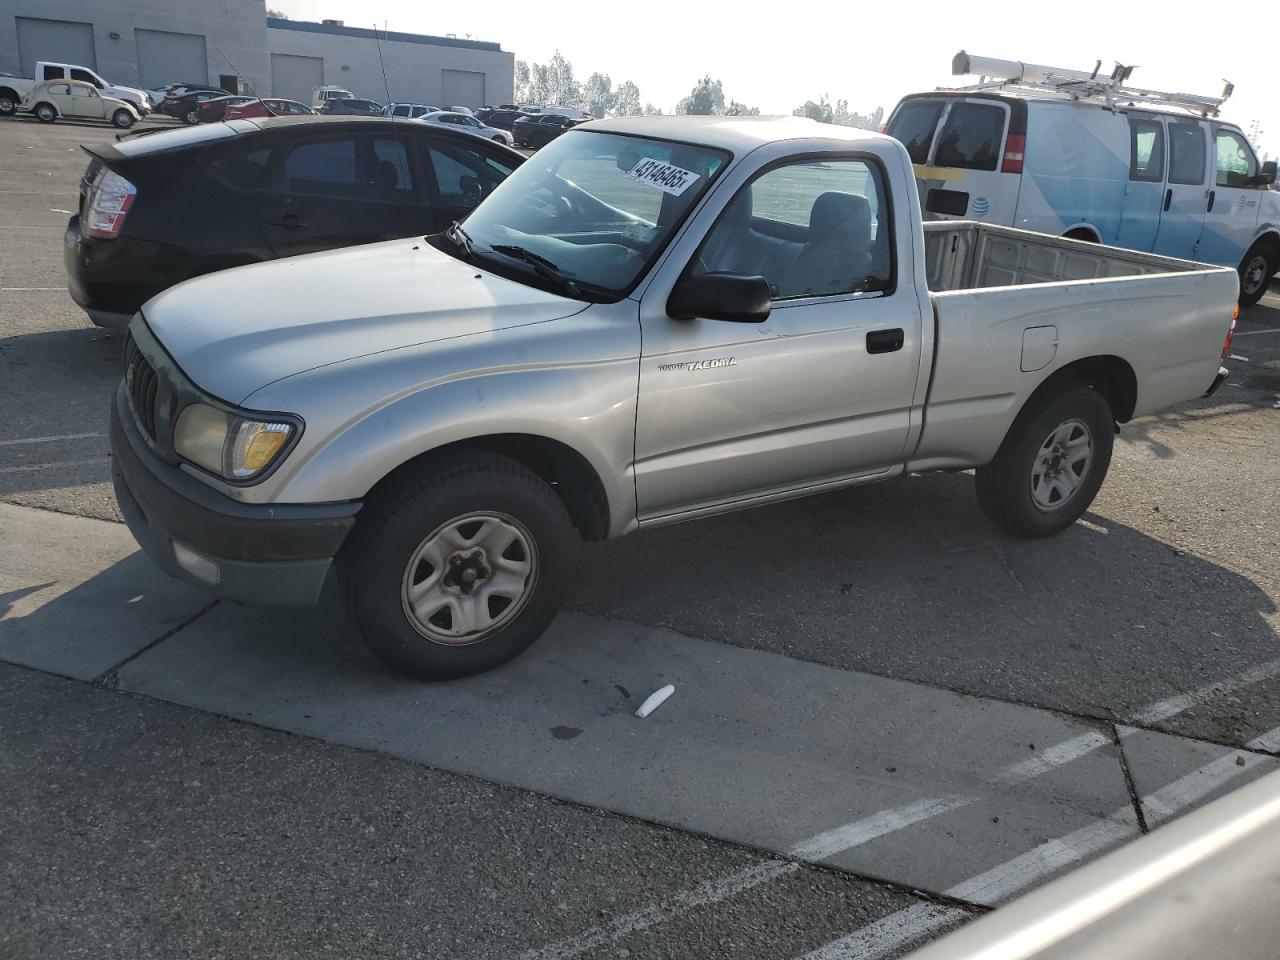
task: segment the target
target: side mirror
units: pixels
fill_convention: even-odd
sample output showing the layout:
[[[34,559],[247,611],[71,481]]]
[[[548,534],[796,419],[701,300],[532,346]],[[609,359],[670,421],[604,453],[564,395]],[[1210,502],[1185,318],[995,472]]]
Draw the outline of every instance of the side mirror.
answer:
[[[1267,161],[1262,164],[1260,173],[1253,179],[1256,185],[1261,186],[1270,186],[1276,183],[1277,179],[1277,161]]]
[[[478,204],[483,198],[483,190],[481,182],[477,177],[470,175],[461,175],[459,178],[459,189],[464,198],[469,202],[473,204]]]
[[[761,323],[768,318],[771,308],[771,292],[767,281],[761,276],[747,276],[729,273],[709,272],[681,279],[674,287],[667,303],[667,314],[675,319],[685,320],[699,318],[736,322]]]

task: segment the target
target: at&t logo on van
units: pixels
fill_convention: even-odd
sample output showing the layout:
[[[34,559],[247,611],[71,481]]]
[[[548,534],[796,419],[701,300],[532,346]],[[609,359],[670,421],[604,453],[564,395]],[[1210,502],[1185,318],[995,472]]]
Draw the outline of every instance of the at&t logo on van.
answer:
[[[978,218],[983,218],[989,213],[989,203],[986,197],[977,197],[973,199],[971,206],[972,215]]]

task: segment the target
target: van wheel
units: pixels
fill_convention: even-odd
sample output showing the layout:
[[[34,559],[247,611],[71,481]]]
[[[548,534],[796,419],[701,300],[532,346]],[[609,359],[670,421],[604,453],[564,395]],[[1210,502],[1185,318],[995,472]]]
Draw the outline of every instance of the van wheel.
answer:
[[[979,504],[988,519],[1007,532],[1021,537],[1043,537],[1057,533],[1073,524],[1092,503],[1108,470],[1113,448],[1114,418],[1108,402],[1096,391],[1086,386],[1071,385],[1040,398],[1035,398],[1020,412],[992,462],[977,469],[975,488]]]
[[[50,123],[54,122],[57,118],[57,110],[50,104],[46,103],[42,103],[37,105],[34,111],[35,115],[41,122]]]
[[[560,606],[579,541],[564,505],[548,484],[521,464],[497,455],[475,454],[438,462],[422,474],[406,479],[365,507],[343,562],[348,609],[363,639],[377,657],[392,668],[423,680],[445,680],[483,672],[511,660],[541,636]]]
[[[1246,254],[1239,267],[1240,283],[1240,292],[1238,302],[1241,307],[1249,307],[1257,304],[1268,288],[1270,280],[1277,270],[1277,253],[1275,244],[1258,241]]]
[[[126,129],[130,128],[134,123],[134,117],[130,112],[122,108],[117,110],[112,117],[112,122],[116,127]]]

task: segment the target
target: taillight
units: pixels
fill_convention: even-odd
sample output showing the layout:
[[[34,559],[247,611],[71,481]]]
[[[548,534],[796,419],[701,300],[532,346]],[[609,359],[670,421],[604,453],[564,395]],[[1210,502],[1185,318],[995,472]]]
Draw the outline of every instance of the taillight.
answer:
[[[135,185],[104,166],[95,177],[91,186],[86,207],[86,220],[82,225],[86,234],[92,237],[104,239],[113,239],[118,236],[127,214],[133,203],[137,193]]]
[[[1022,173],[1025,147],[1025,134],[1009,134],[1006,139],[1006,147],[1000,172],[1011,173]]]
[[[1221,357],[1225,358],[1228,353],[1234,337],[1234,331],[1236,327],[1239,313],[1239,304],[1234,306],[1231,323],[1223,344]]]

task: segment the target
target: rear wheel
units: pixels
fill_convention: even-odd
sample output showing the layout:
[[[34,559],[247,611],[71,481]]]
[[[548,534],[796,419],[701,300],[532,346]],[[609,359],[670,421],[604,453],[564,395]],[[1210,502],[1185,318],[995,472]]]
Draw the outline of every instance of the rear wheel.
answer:
[[[54,122],[57,118],[57,111],[51,104],[45,103],[41,103],[36,106],[34,112],[37,118],[42,122],[49,123]]]
[[[543,480],[520,464],[497,455],[477,454],[437,463],[421,475],[403,482],[366,506],[344,561],[348,609],[366,644],[385,664],[423,680],[445,680],[489,670],[517,656],[541,635],[559,608],[579,539],[560,498]]]
[[[1246,254],[1239,267],[1240,285],[1239,306],[1248,307],[1257,303],[1267,290],[1270,279],[1277,271],[1277,252],[1275,244],[1259,241]]]
[[[113,114],[112,119],[114,126],[124,129],[130,128],[135,122],[133,114],[126,109],[120,108]]]
[[[183,121],[188,125],[196,125],[199,121],[199,115],[198,110],[193,109],[186,112],[183,116]]]
[[[1018,416],[992,462],[976,471],[975,489],[981,509],[990,520],[1012,535],[1043,538],[1072,525],[1092,503],[1105,477],[1111,457],[1114,437],[1113,414],[1106,400],[1092,388],[1070,384],[1057,392],[1032,400]]]
[[[17,99],[7,92],[0,92],[0,116],[12,116],[16,111],[18,103]]]

